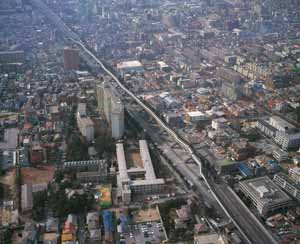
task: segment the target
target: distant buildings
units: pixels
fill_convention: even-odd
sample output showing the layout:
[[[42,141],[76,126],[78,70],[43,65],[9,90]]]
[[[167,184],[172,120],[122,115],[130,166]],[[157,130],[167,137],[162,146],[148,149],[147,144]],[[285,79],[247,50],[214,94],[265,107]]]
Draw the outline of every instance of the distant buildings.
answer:
[[[0,52],[0,73],[4,73],[17,72],[19,73],[24,71],[23,66],[23,65],[25,61],[25,55],[23,51],[4,51]]]
[[[79,68],[80,62],[79,50],[78,49],[68,48],[70,47],[66,47],[63,49],[63,53],[64,67],[66,70],[77,70]]]
[[[244,195],[250,198],[253,204],[261,215],[265,215],[270,212],[274,211],[278,209],[288,207],[291,203],[291,198],[284,192],[268,177],[264,176],[265,177],[261,177],[243,181],[242,180],[239,184],[240,189]]]
[[[25,55],[24,51],[1,51],[0,54],[0,64],[17,63],[24,63],[25,59]]]
[[[110,86],[107,82],[103,82],[102,84],[98,84],[96,87],[97,98],[98,108],[100,112],[104,114],[107,121],[110,126],[111,131],[113,139],[118,139],[122,137],[124,132],[124,106],[121,101],[119,97],[117,95],[115,89]]]

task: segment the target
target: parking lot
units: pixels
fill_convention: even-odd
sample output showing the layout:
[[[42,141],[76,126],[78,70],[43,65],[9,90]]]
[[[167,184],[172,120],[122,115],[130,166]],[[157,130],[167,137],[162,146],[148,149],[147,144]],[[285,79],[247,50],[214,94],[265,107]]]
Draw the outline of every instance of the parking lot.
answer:
[[[148,242],[154,244],[163,243],[161,242],[165,239],[164,234],[164,232],[162,226],[162,224],[158,222],[146,222],[148,223],[144,223],[131,225],[130,224],[128,232],[122,234],[120,243],[127,244],[144,244]]]

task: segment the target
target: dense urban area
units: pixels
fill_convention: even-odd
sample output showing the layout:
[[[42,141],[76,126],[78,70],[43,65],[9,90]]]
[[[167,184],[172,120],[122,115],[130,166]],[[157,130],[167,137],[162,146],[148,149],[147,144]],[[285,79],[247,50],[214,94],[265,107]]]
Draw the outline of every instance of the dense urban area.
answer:
[[[0,244],[112,244],[116,243],[125,244],[300,244],[300,14],[299,0],[46,0],[0,0]]]

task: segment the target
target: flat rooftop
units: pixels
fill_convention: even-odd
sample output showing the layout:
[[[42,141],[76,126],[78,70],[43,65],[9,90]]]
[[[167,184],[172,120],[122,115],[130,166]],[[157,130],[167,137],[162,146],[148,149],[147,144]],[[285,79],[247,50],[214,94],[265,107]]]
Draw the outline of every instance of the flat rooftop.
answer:
[[[280,189],[280,187],[275,184],[269,177],[265,176],[263,177],[262,177],[246,180],[239,183],[243,185],[243,186],[247,188],[247,190],[253,194],[258,199],[263,202],[267,202],[271,203],[272,202],[274,204],[291,200],[291,199],[284,191]]]
[[[236,164],[238,162],[228,159],[221,159],[223,160],[218,160],[215,162],[219,165],[224,166]]]
[[[188,112],[188,115],[191,117],[206,116],[203,112],[199,111],[194,111],[192,112]]]
[[[140,61],[136,60],[132,61],[124,61],[118,64],[117,67],[119,69],[137,68],[142,68],[142,65]]]

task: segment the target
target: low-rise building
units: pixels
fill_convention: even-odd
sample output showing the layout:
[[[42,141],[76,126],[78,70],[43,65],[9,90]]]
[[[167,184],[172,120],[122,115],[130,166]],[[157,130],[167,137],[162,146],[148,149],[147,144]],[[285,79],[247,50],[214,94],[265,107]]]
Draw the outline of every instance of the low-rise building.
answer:
[[[221,160],[216,160],[214,164],[214,167],[218,173],[218,174],[223,175],[229,174],[238,170],[239,163],[236,161],[235,161],[228,159],[223,159]]]
[[[216,130],[217,131],[225,127],[228,121],[225,118],[221,117],[222,118],[213,119],[212,121],[212,125],[211,123],[212,128]]]
[[[247,140],[244,140],[240,139],[233,142],[230,147],[230,151],[233,158],[238,161],[243,160],[244,160],[250,156],[254,153],[254,148],[249,144]]]
[[[98,212],[89,212],[87,215],[86,219],[86,223],[90,234],[89,237],[89,242],[94,243],[99,243],[101,240],[101,232],[99,220],[99,216]]]
[[[279,162],[285,161],[289,159],[289,157],[288,153],[282,150],[274,150],[273,153],[273,157]]]

